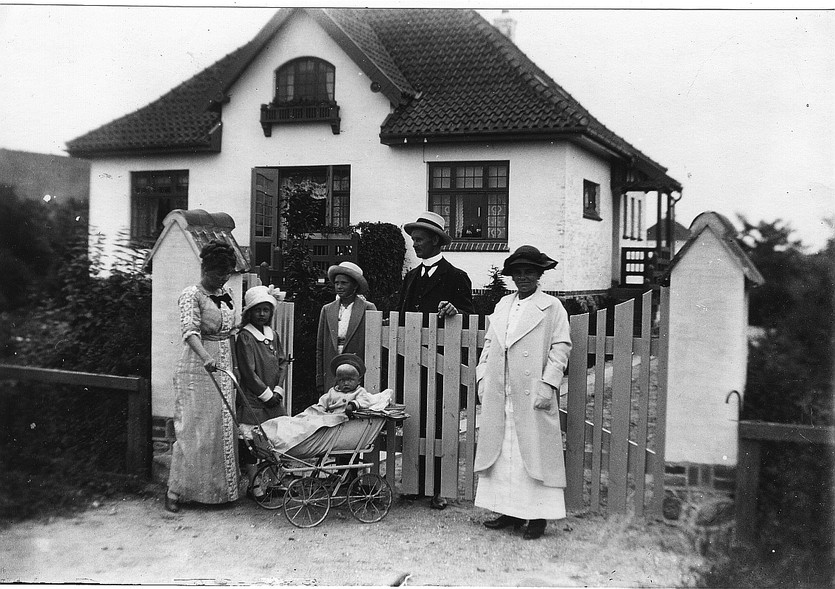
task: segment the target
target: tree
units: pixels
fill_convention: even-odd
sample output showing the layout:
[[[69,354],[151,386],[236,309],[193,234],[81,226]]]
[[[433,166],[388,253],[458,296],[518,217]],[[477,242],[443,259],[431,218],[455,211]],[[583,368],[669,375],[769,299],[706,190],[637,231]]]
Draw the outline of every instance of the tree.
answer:
[[[753,340],[750,350],[744,419],[759,419],[778,422],[832,424],[832,375],[833,281],[831,265],[835,248],[835,237],[822,252],[807,254],[801,241],[792,239],[792,228],[778,220],[754,225],[739,217],[744,227],[737,240],[766,280],[765,284],[753,290],[750,299],[749,321],[751,325],[761,327],[763,334]]]

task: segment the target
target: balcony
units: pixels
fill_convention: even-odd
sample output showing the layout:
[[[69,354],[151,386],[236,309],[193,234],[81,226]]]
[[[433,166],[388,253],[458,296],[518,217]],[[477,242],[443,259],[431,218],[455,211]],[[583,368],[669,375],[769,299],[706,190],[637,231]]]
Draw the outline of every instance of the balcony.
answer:
[[[340,127],[339,106],[335,103],[286,105],[278,104],[261,104],[260,122],[265,136],[270,137],[272,133],[272,126],[278,124],[284,124],[308,122],[327,122],[335,135],[340,133]]]

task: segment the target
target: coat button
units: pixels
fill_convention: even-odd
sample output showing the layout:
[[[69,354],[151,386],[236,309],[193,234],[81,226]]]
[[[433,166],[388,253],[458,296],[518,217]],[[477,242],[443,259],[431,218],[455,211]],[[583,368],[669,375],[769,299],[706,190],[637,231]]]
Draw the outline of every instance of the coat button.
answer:
[[[529,352],[528,351],[524,351],[523,354],[524,357],[528,357],[529,356]]]
[[[530,393],[530,391],[526,389],[524,392],[525,395],[529,395]]]
[[[525,373],[526,376],[529,376],[530,375],[530,371],[528,370],[526,370]]]

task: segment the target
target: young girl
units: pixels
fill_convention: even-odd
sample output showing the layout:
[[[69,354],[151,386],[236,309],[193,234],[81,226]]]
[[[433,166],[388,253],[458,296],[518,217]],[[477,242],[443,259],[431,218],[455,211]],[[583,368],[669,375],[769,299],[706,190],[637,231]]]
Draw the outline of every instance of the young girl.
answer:
[[[254,286],[245,292],[245,305],[242,315],[242,326],[235,344],[241,385],[251,411],[242,400],[238,402],[237,413],[239,424],[256,425],[273,418],[286,415],[283,405],[284,390],[282,386],[286,374],[287,362],[281,343],[271,326],[276,303],[276,299],[267,286]],[[239,447],[240,462],[251,482],[255,474],[257,460],[241,440]],[[247,493],[256,497],[263,495],[263,491],[255,485]]]

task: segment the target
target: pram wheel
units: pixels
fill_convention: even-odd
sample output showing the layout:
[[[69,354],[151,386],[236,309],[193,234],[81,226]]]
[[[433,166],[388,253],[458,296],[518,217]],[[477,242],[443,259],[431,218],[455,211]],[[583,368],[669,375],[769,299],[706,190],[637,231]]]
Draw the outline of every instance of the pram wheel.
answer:
[[[392,490],[387,481],[379,475],[374,473],[366,473],[359,476],[348,486],[348,507],[355,518],[364,523],[371,523],[378,522],[386,516],[392,503]]]
[[[266,509],[275,510],[282,507],[287,475],[283,475],[285,480],[282,480],[282,472],[279,465],[265,461],[258,469],[252,481],[252,487],[260,487],[264,494],[260,496],[254,496],[254,499],[258,505]]]
[[[285,516],[294,526],[304,528],[314,527],[324,520],[330,510],[330,491],[320,478],[307,476],[291,482],[284,495],[283,503]]]

